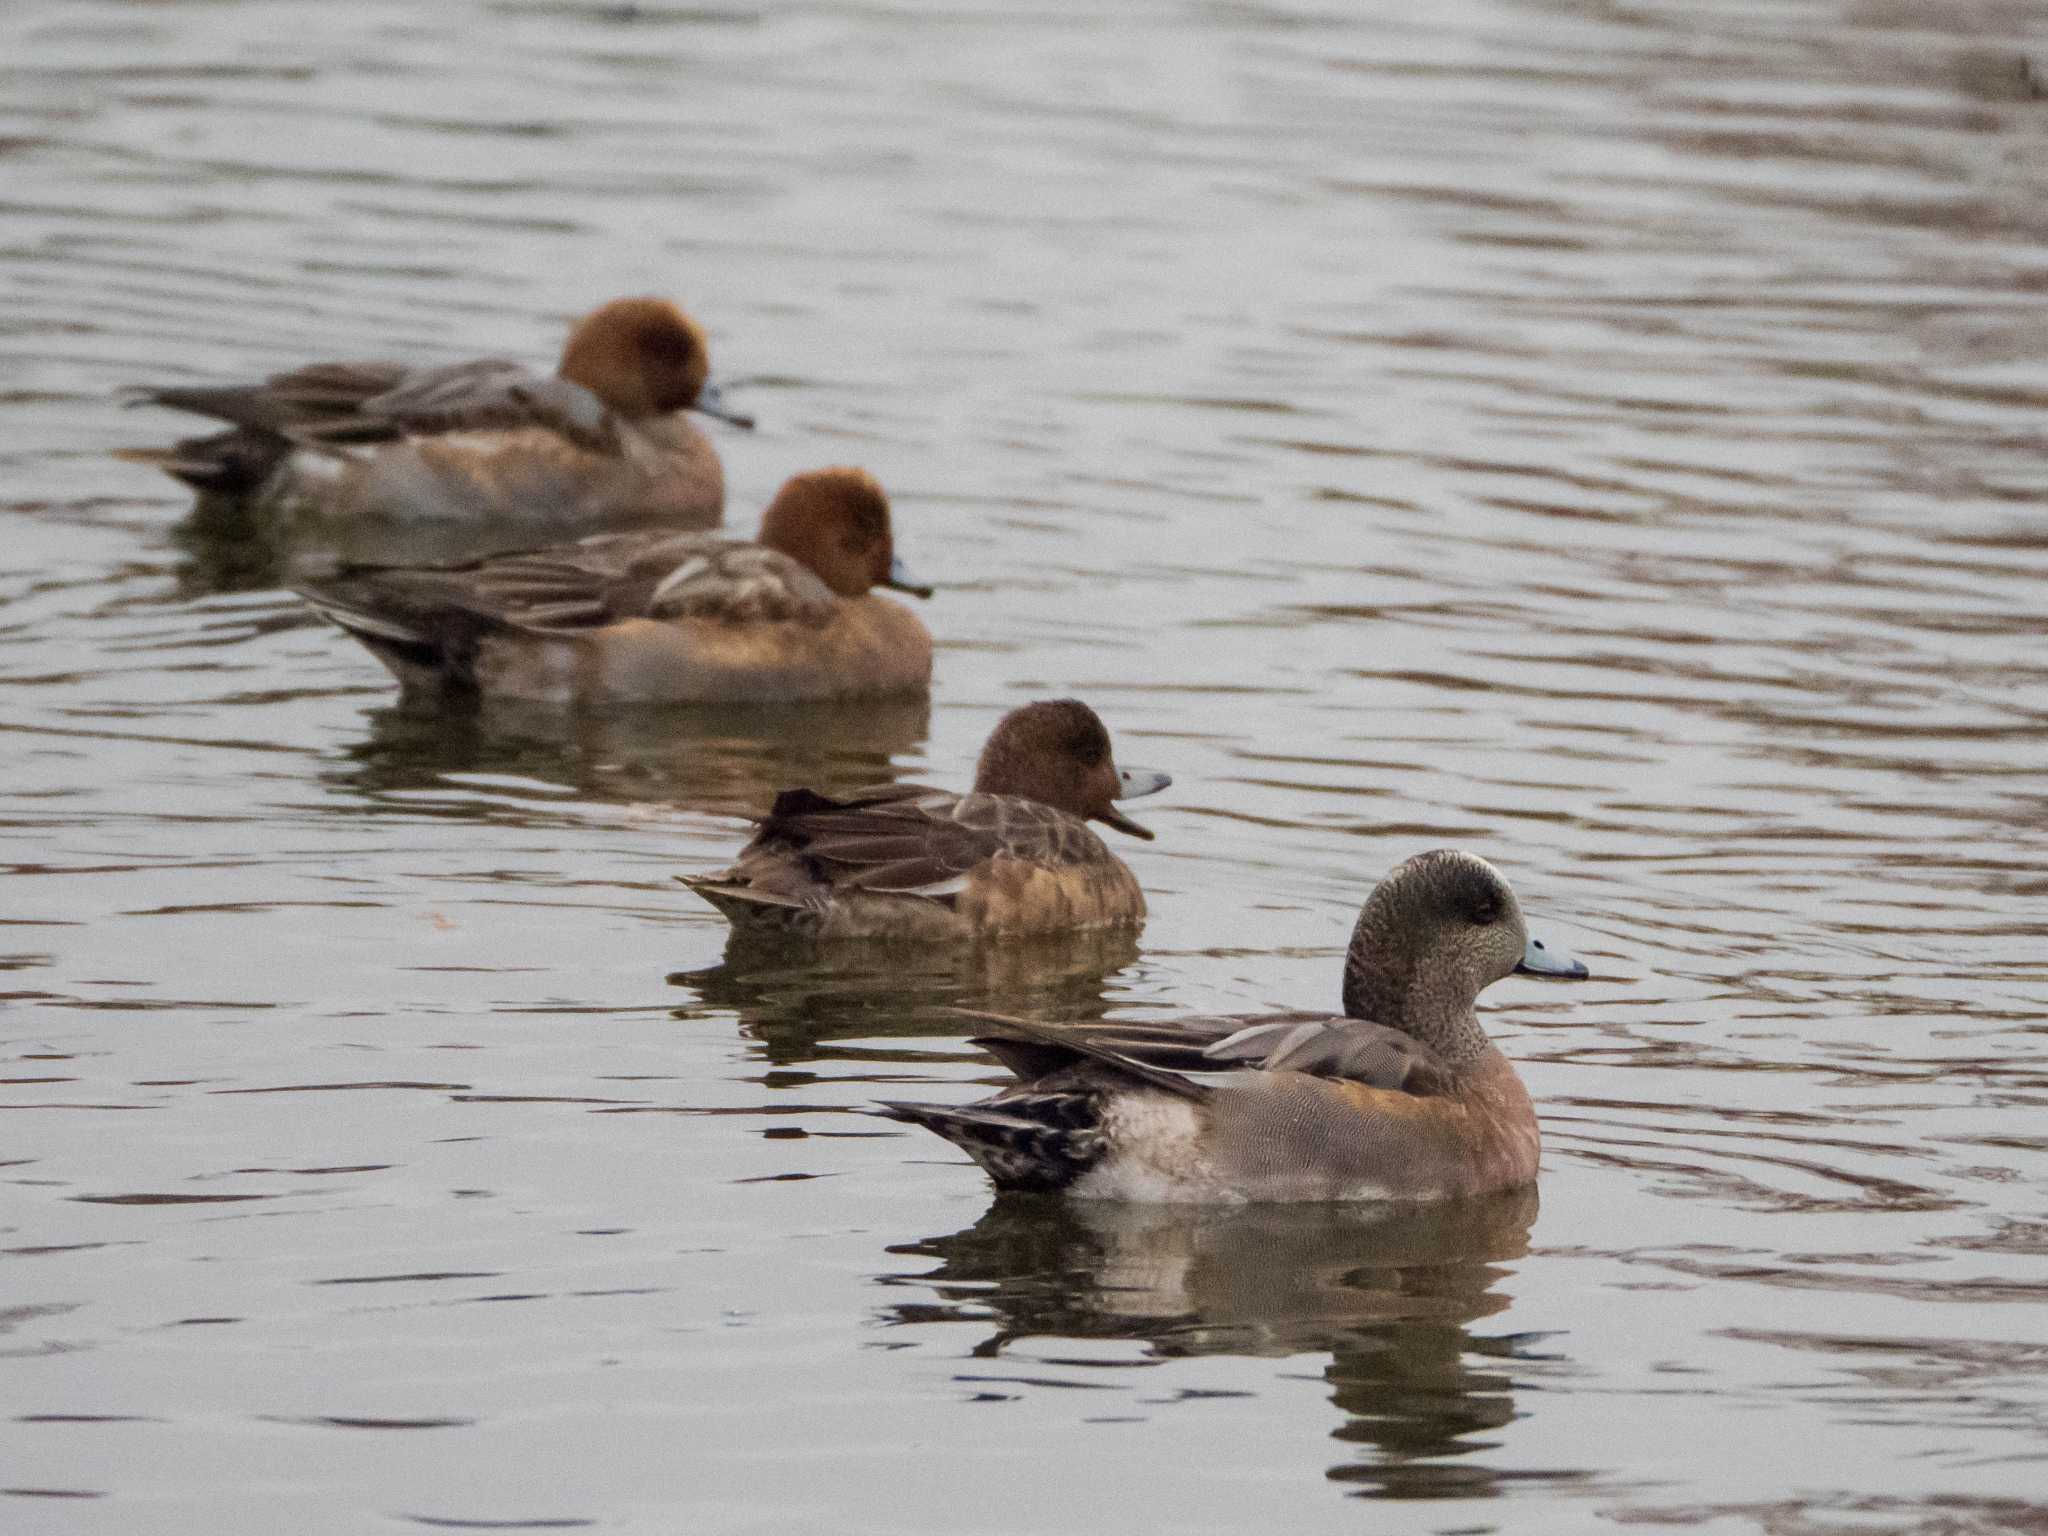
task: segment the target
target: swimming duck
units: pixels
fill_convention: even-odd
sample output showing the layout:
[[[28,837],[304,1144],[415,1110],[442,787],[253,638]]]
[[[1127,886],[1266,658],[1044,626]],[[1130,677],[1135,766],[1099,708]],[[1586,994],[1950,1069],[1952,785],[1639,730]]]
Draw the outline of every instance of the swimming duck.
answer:
[[[965,1106],[887,1103],[883,1113],[925,1126],[964,1149],[1006,1190],[1060,1191],[1077,1198],[1196,1202],[1359,1200],[1414,1202],[1476,1195],[1532,1184],[1538,1171],[1539,1131],[1531,1100],[1508,1058],[1490,1043],[1472,1010],[1480,990],[1513,972],[1577,979],[1588,975],[1585,965],[1528,934],[1515,894],[1491,864],[1462,850],[1436,850],[1398,865],[1369,895],[1354,928],[1345,964],[1341,1016],[1294,1014],[1059,1026],[981,1014],[999,1025],[978,1039],[1018,1080],[991,1098]]]
[[[453,567],[363,566],[296,587],[311,605],[367,646],[411,694],[500,696],[557,704],[622,702],[775,703],[922,696],[929,687],[932,639],[914,613],[870,589],[884,587],[930,596],[894,556],[888,498],[864,470],[840,467],[799,474],[785,483],[764,515],[758,542],[701,533],[614,533]]]
[[[709,378],[707,341],[698,323],[665,299],[611,300],[574,326],[552,378],[503,358],[423,368],[383,360],[318,363],[250,385],[141,388],[131,398],[231,422],[230,430],[121,456],[157,466],[205,496],[246,502],[280,518],[280,531],[314,536],[387,527],[398,535],[423,527],[460,537],[463,557],[623,527],[710,528],[719,524],[725,495],[722,468],[710,441],[679,413],[691,409],[748,427],[752,421],[729,410]]]
[[[683,882],[725,914],[739,932],[785,933],[813,939],[960,939],[986,935],[1138,927],[1146,913],[1134,875],[1085,824],[1092,819],[1148,841],[1154,834],[1117,810],[1114,801],[1151,793],[1171,783],[1159,770],[1116,767],[1108,732],[1094,711],[1078,700],[1030,703],[1003,716],[980,755],[973,789],[965,795],[917,785],[890,785],[837,800],[802,788],[782,792],[733,866]]]

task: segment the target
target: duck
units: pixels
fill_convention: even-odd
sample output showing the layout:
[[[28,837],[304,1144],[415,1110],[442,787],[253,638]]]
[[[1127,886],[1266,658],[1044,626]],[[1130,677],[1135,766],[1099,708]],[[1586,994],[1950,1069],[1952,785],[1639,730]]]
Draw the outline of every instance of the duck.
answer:
[[[1046,1024],[989,1014],[969,1015],[996,1025],[974,1039],[1015,1077],[994,1096],[968,1105],[886,1102],[879,1113],[926,1127],[967,1152],[1004,1191],[1055,1192],[1076,1199],[1218,1204],[1319,1201],[1414,1203],[1483,1196],[1534,1184],[1541,1141],[1533,1104],[1511,1061],[1488,1038],[1473,1012],[1480,991],[1513,973],[1582,980],[1590,973],[1578,959],[1529,933],[1515,894],[1492,864],[1463,850],[1438,848],[1397,865],[1366,897],[1343,966],[1342,1015],[1306,1013],[1189,1017],[1171,1021]]]
[[[871,473],[843,465],[795,475],[782,486],[765,512],[757,541],[699,532],[606,534],[449,567],[360,565],[293,588],[316,610],[366,646],[395,675],[408,699],[431,701],[499,697],[552,705],[661,703],[773,704],[923,697],[930,689],[932,638],[916,615],[874,588],[932,595],[895,556],[888,498]]]
[[[630,527],[705,529],[719,526],[726,496],[722,466],[711,441],[680,413],[693,410],[750,429],[751,419],[729,408],[710,377],[706,334],[695,320],[666,298],[631,297],[605,302],[573,325],[553,377],[501,358],[422,368],[392,361],[319,362],[248,385],[133,387],[129,403],[159,405],[229,423],[228,429],[161,448],[121,450],[120,457],[162,469],[210,501],[247,505],[281,538],[340,539],[365,547],[420,547],[410,535],[439,533],[466,557]]]
[[[1075,698],[1030,702],[1003,715],[980,753],[972,790],[964,794],[913,784],[884,785],[837,799],[802,787],[781,792],[734,864],[715,873],[678,877],[747,936],[790,936],[810,940],[951,940],[1139,928],[1145,919],[1145,902],[1135,875],[1086,824],[1094,820],[1146,841],[1154,834],[1118,809],[1115,802],[1154,793],[1172,782],[1162,770],[1117,766],[1108,730],[1093,709]]]

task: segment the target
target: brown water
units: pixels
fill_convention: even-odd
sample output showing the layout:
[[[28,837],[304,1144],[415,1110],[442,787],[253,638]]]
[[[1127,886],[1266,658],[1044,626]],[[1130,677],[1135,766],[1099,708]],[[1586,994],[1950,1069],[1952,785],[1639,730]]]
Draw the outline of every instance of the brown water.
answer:
[[[0,1528],[128,1533],[570,1528],[657,1532],[1587,1531],[1607,1524],[1789,1533],[2041,1531],[2048,1490],[2048,650],[2048,453],[2048,10],[2015,0],[882,6],[13,2],[0,10],[0,650],[6,1062],[0,1107]],[[855,460],[894,490],[905,555],[942,582],[933,708],[837,718],[409,719],[368,657],[189,528],[171,482],[107,455],[182,424],[114,401],[121,383],[241,377],[323,355],[552,355],[565,316],[628,291],[673,292],[704,317],[753,437],[722,433],[738,524],[795,468]],[[1544,1110],[1543,1199],[1447,1213],[1079,1211],[1005,1202],[937,1140],[860,1113],[877,1096],[970,1097],[992,1073],[940,1007],[959,1002],[1046,1015],[1329,1004],[1357,901],[1402,856],[1453,842],[1497,860],[1541,928],[1594,963],[1588,986],[1499,985],[1488,1018]],[[1177,774],[1129,855],[1155,910],[1142,942],[911,967],[723,954],[724,929],[669,878],[722,858],[776,785],[962,778],[1001,709],[1055,691],[1091,699],[1131,757]]]

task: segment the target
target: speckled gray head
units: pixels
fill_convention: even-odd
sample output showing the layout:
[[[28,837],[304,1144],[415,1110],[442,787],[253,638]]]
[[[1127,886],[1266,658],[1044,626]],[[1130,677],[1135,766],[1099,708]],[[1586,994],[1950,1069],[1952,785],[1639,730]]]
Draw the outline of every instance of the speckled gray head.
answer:
[[[1347,1014],[1400,1028],[1454,1059],[1485,1048],[1485,1040],[1471,1011],[1482,989],[1516,971],[1570,980],[1588,976],[1587,968],[1567,952],[1529,934],[1519,903],[1505,879],[1484,859],[1458,850],[1442,849],[1416,855],[1395,868],[1371,893],[1360,912],[1347,955],[1343,997]]]

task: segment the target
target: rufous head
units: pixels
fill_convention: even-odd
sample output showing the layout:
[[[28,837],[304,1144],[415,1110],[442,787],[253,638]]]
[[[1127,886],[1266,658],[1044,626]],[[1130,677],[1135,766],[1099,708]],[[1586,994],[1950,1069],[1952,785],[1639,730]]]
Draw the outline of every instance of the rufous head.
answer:
[[[879,484],[865,469],[834,467],[797,474],[784,484],[764,514],[758,541],[805,564],[841,597],[860,597],[875,587],[889,587],[929,598],[932,588],[915,580],[895,557],[888,499]]]
[[[586,315],[569,333],[557,374],[592,391],[612,410],[629,419],[642,419],[695,408],[748,427],[752,421],[726,412],[709,377],[708,345],[702,328],[676,305],[664,299],[645,297],[612,300]]]
[[[974,787],[977,793],[1020,795],[1086,819],[1098,820],[1134,836],[1150,840],[1155,834],[1117,811],[1113,801],[1151,793],[1172,783],[1168,775],[1155,769],[1117,769],[1108,731],[1093,709],[1075,699],[1033,702],[1007,713],[998,724],[980,755]]]

